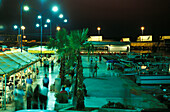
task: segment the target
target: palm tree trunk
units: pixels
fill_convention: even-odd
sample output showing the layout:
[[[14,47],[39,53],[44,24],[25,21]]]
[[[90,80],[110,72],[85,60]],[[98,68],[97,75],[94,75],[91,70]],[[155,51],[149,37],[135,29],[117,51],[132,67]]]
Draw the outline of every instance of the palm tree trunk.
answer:
[[[83,69],[82,62],[80,54],[80,52],[77,53],[79,53],[77,57],[78,62],[77,67],[77,92],[76,96],[77,94],[77,99],[76,108],[77,110],[81,110],[85,108],[84,102],[84,98],[83,83]]]
[[[59,72],[61,80],[61,85],[63,85],[65,80],[65,57],[64,55],[61,59],[60,74]]]

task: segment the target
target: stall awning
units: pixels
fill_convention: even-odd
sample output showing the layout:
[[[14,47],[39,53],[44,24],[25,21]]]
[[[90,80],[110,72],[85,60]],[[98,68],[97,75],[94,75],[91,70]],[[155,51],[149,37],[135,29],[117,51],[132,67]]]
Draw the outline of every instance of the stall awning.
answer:
[[[13,54],[12,52],[4,52],[8,57],[14,60],[19,63],[23,66],[27,64],[27,62]]]
[[[33,60],[31,60],[24,55],[20,52],[16,51],[12,51],[13,55],[14,55],[19,58],[23,60],[27,63],[31,62]]]
[[[3,60],[7,63],[8,63],[13,66],[18,68],[20,64],[14,60],[10,58],[7,56],[5,55],[7,54],[1,53],[0,54],[0,58]]]
[[[11,65],[10,64],[10,63],[5,62],[1,57],[0,60],[0,68],[2,73],[0,74],[8,73],[14,70],[16,69]]]
[[[30,65],[35,63],[35,62],[39,61],[39,57],[37,57],[24,51],[22,53],[19,51],[9,51],[1,53],[0,54],[0,74],[10,73],[10,74],[19,70],[21,70],[28,66],[30,66]]]
[[[24,56],[25,56],[33,61],[35,61],[39,59],[40,58],[32,54],[25,51],[24,51],[22,52]]]
[[[2,71],[0,67],[0,74],[4,74],[6,73]]]

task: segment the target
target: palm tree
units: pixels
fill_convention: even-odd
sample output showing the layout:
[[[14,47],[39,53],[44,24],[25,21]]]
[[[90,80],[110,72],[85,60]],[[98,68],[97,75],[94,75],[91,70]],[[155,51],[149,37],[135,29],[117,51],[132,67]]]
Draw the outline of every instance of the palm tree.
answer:
[[[58,53],[60,60],[61,58],[60,65],[61,65],[60,68],[60,72],[59,74],[61,78],[61,86],[64,82],[64,77],[66,73],[65,70],[65,55],[67,50],[65,49],[69,47],[66,47],[69,45],[67,37],[68,33],[65,29],[61,29],[63,30],[60,30],[57,34],[55,39],[51,38],[50,39],[49,43],[48,44],[48,48],[54,48],[52,49],[56,48],[57,49],[57,53]]]
[[[77,68],[76,81],[75,88],[76,92],[75,93],[77,101],[76,102],[76,109],[80,110],[85,108],[84,101],[84,92],[82,88],[83,88],[83,69],[82,62],[80,54],[81,48],[85,46],[86,45],[85,42],[87,39],[87,37],[88,29],[83,29],[82,31],[78,30],[74,31],[71,31],[71,32],[68,39],[69,39],[69,44],[71,45],[69,45],[76,55],[77,63]]]
[[[84,101],[83,81],[83,69],[82,62],[80,54],[81,48],[84,47],[90,46],[90,44],[86,43],[87,37],[88,29],[83,29],[82,31],[78,30],[74,31],[71,31],[70,35],[67,35],[67,31],[65,29],[61,29],[57,34],[56,38],[54,39],[51,38],[49,43],[48,46],[50,48],[54,48],[58,49],[57,52],[61,58],[61,62],[60,73],[63,75],[65,75],[65,62],[67,62],[67,64],[68,68],[73,65],[73,64],[76,60],[77,64],[77,71],[76,78],[75,91],[76,89],[75,95],[77,100],[76,103],[76,109],[80,110],[85,108]],[[65,60],[66,57],[70,58],[67,60]],[[90,47],[87,48],[90,49]]]

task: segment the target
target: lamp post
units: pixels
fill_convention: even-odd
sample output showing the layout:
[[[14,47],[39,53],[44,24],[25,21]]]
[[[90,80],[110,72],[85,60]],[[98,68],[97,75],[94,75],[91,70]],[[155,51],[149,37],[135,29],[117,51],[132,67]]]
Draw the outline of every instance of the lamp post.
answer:
[[[56,29],[58,31],[60,31],[61,27],[60,29],[60,26],[57,26]]]
[[[23,36],[24,34],[25,26],[21,26],[21,30],[23,30]]]
[[[36,27],[40,27],[38,26],[42,27],[40,28],[41,32],[40,30],[41,34],[40,32],[41,42],[41,67],[42,65],[42,36],[43,32],[42,29],[43,31],[42,22],[42,15],[40,15],[42,14],[38,15],[38,19],[40,19],[40,25],[38,24],[36,24]]]
[[[20,41],[21,43],[20,38],[20,27],[17,26],[19,25],[15,25],[13,26],[14,30],[18,30],[17,37],[17,42],[19,42],[19,47],[20,45]]]
[[[45,21],[50,24],[50,37],[52,37],[51,34],[51,21],[52,20],[48,19]]]
[[[47,24],[44,24],[45,29],[47,26]]]
[[[60,13],[59,18],[63,18],[64,17],[62,13],[61,15]]]
[[[21,53],[22,51],[22,38],[24,34],[25,26],[21,26],[21,30],[24,32],[22,32],[21,41]]]
[[[22,0],[22,3],[20,0],[16,0],[19,2],[20,8],[20,28],[22,26],[22,16],[23,4],[25,1],[26,0]],[[19,32],[21,40],[22,40],[22,34],[21,29],[19,29]],[[22,51],[22,41],[21,42],[21,53]]]
[[[43,39],[42,35],[43,37],[43,32],[42,19],[42,14],[46,11],[48,10],[40,11],[36,9],[30,8],[32,9],[36,12],[39,13],[38,18],[39,20],[40,18],[40,25],[38,24],[36,24],[36,27],[40,27],[39,26],[41,27],[41,32],[40,30],[41,34],[40,32],[41,44],[41,67],[42,65],[42,37]],[[57,12],[58,11],[58,7],[57,6],[53,6],[52,9],[53,12]],[[24,9],[29,9],[29,7],[27,6],[25,6]]]
[[[99,36],[100,34],[100,32],[101,28],[99,27],[97,27],[98,33]]]
[[[66,19],[64,19],[64,23],[67,23],[69,21]]]
[[[145,28],[144,26],[141,27],[142,34],[143,36],[143,32]]]

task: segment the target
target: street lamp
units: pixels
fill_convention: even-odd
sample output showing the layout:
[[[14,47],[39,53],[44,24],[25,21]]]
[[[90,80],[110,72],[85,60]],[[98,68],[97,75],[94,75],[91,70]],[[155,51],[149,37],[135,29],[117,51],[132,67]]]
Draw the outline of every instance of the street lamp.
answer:
[[[29,7],[28,6],[24,6],[24,11],[29,11]]]
[[[66,19],[64,19],[64,23],[67,23],[69,21]]]
[[[43,32],[42,19],[42,14],[46,11],[48,10],[40,11],[36,9],[30,8],[32,9],[36,12],[39,13],[38,18],[40,21],[40,25],[38,24],[36,24],[36,27],[41,27],[41,37],[40,35],[41,39],[41,67],[42,65],[42,40]],[[53,12],[57,12],[58,11],[58,7],[57,6],[53,6],[52,9]],[[26,5],[25,8],[28,12],[29,8],[28,5],[27,7]]]
[[[23,32],[21,38],[21,53],[22,51],[22,39],[24,34],[25,26],[21,26],[21,30],[23,30]]]
[[[36,27],[40,27],[40,25],[38,24],[36,24]]]
[[[20,41],[21,43],[20,39],[21,39],[20,31],[20,27],[17,26],[19,25],[15,25],[13,26],[14,30],[18,30],[17,39],[18,44],[19,42],[19,47],[20,45]]]
[[[37,10],[34,10],[40,14],[39,16],[38,14],[38,19],[40,19],[40,25],[39,25],[41,28],[41,67],[42,65],[42,36],[43,32],[42,21],[42,14],[46,11],[41,12]],[[55,5],[52,9],[53,12],[57,12],[58,11],[58,7],[56,6]],[[49,21],[49,20],[48,19],[48,21]]]
[[[56,29],[58,31],[60,31],[61,27],[60,29],[60,26],[57,26]]]
[[[52,20],[48,19],[45,21],[50,24],[50,37],[52,37],[51,34],[52,36],[51,31],[51,21]]]
[[[43,30],[42,23],[42,16],[40,15],[38,15],[38,19],[40,19],[40,25],[38,24],[36,24],[36,26],[40,26],[41,27],[41,37],[40,35],[41,39],[41,67],[42,65],[42,35],[43,31],[42,30]]]
[[[24,34],[23,38],[25,39],[26,37]]]
[[[101,28],[99,27],[97,27],[98,33],[99,36],[100,34],[100,32]]]
[[[60,13],[59,18],[63,18],[64,17],[62,13],[61,15]]]
[[[18,26],[16,25],[14,25],[14,29],[18,29]]]
[[[16,0],[19,2],[20,8],[20,28],[22,25],[22,16],[23,4],[25,1],[26,0],[22,0],[22,3],[20,0]],[[22,32],[20,30],[22,29],[19,29],[19,32],[21,40],[22,40]],[[22,44],[21,45],[21,53],[22,51]],[[22,41],[20,42],[22,43]]]
[[[44,24],[45,29],[48,25],[46,24]]]
[[[58,7],[57,6],[53,6],[52,10],[53,12],[57,12],[58,11]]]
[[[142,36],[143,34],[143,32],[145,28],[143,25],[141,28],[142,32]]]
[[[23,30],[23,36],[24,34],[25,26],[21,26],[21,30]]]

